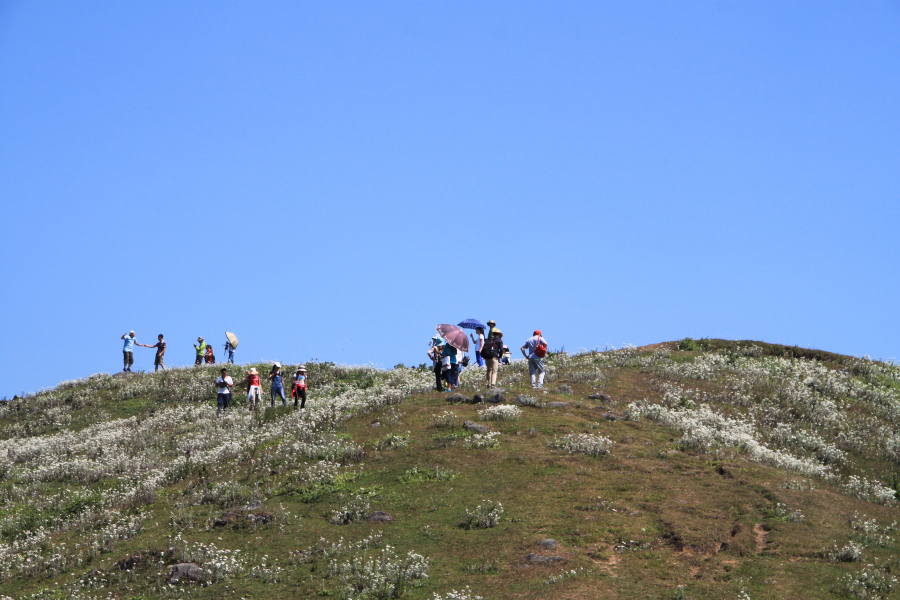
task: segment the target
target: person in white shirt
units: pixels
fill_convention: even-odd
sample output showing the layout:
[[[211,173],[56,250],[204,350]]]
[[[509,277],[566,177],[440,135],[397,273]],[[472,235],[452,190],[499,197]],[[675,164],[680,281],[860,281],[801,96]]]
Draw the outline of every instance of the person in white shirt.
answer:
[[[233,379],[227,375],[227,369],[222,367],[220,377],[216,379],[217,393],[217,415],[229,408],[231,396],[231,390],[234,385]]]
[[[477,340],[474,335],[470,334],[471,341],[476,345],[475,352],[476,360],[479,367],[484,366],[484,360],[481,353],[485,341],[484,330],[482,327],[476,327],[475,331],[478,335]]]

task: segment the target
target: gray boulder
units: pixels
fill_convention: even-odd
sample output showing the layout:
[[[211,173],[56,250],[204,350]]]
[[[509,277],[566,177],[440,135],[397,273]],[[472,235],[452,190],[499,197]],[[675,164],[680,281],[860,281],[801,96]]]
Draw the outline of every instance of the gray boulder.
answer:
[[[566,402],[562,402],[556,401],[554,402],[550,402],[545,405],[546,407],[553,408],[566,408],[570,407],[570,403]]]
[[[599,400],[604,402],[608,402],[612,401],[611,396],[603,393],[599,393],[595,394],[592,394],[587,397],[590,399]]]
[[[505,401],[505,389],[500,388],[496,388],[485,393],[483,397],[483,402],[488,403],[492,403],[496,404],[501,403]]]
[[[394,518],[388,513],[383,511],[375,511],[366,517],[366,521],[373,522],[386,523],[393,522]]]
[[[472,421],[466,421],[463,426],[465,428],[480,434],[485,434],[490,430],[487,426],[476,423]]]
[[[446,397],[447,402],[454,404],[467,403],[473,403],[472,399],[469,398],[458,393],[454,393]]]
[[[172,566],[169,570],[168,575],[168,580],[170,584],[178,583],[182,578],[190,581],[198,582],[202,581],[205,573],[203,569],[198,564],[192,563],[181,563]]]
[[[541,541],[540,544],[541,548],[547,549],[551,550],[556,548],[558,546],[558,542],[555,539],[549,538]]]
[[[564,560],[564,558],[560,556],[542,556],[535,553],[532,553],[525,557],[525,560],[532,563],[550,563],[559,562]]]
[[[520,406],[539,406],[538,400],[529,396],[525,395],[518,395],[513,401],[514,404]]]
[[[567,384],[563,384],[558,387],[558,392],[562,394],[572,394],[573,392],[572,388],[568,385]]]

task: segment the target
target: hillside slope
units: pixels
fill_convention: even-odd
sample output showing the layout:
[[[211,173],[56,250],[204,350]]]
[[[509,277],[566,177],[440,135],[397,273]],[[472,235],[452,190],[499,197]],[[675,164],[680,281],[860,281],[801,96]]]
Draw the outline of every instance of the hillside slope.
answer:
[[[281,407],[250,413],[240,399],[226,415],[216,416],[213,381],[218,367],[199,367],[127,376],[97,375],[0,406],[0,598],[456,598],[897,598],[895,576],[900,567],[896,509],[900,479],[900,368],[892,364],[764,343],[687,339],[677,343],[548,357],[547,391],[531,390],[524,361],[502,368],[499,383],[506,391],[501,403],[448,403],[448,395],[433,392],[430,371],[309,364],[310,398],[305,412]],[[468,369],[461,389],[466,401],[483,392],[483,371]],[[394,520],[378,522],[378,510]]]

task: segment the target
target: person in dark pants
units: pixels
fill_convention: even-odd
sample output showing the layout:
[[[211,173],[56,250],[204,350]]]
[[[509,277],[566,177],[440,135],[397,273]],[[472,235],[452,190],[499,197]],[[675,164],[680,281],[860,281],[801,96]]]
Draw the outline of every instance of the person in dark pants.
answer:
[[[271,406],[275,407],[275,400],[276,396],[280,396],[283,406],[287,406],[283,385],[282,372],[282,368],[280,362],[275,362],[268,377],[271,381]]]
[[[432,345],[429,350],[428,353],[429,358],[433,361],[433,370],[435,374],[436,383],[435,388],[439,393],[444,391],[442,380],[443,371],[442,370],[442,347],[444,344],[442,337],[435,335],[432,339]]]
[[[306,393],[307,387],[306,379],[307,373],[306,369],[304,365],[299,365],[293,378],[292,392],[291,394],[294,401],[294,408],[296,409],[298,405],[298,398],[301,400],[300,405],[301,410],[305,409],[305,404],[307,397]]]
[[[234,385],[233,379],[227,375],[227,368],[222,368],[220,377],[216,379],[217,393],[217,414],[220,414],[223,410],[227,411],[230,404],[231,394],[231,390]]]

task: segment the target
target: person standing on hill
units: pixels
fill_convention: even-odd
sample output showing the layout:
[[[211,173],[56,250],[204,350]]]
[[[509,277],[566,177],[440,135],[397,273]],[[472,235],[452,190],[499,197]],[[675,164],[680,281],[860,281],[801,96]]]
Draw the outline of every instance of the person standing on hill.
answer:
[[[164,356],[166,349],[166,343],[163,338],[164,338],[163,334],[159,334],[157,344],[150,346],[143,345],[141,346],[157,349],[154,361],[155,371],[158,371],[160,367],[165,371],[164,360]]]
[[[451,391],[458,388],[458,364],[457,360],[459,351],[448,343],[444,344],[442,354],[444,358],[449,357],[450,366],[447,377],[448,387]]]
[[[212,344],[206,346],[206,351],[204,356],[206,364],[215,364],[215,360],[214,351]]]
[[[521,348],[523,355],[528,359],[528,363],[531,382],[533,388],[543,388],[543,383],[545,370],[543,360],[548,348],[546,341],[542,338],[540,330],[535,330],[533,337],[529,338]]]
[[[294,401],[294,408],[296,409],[298,405],[298,397],[301,401],[300,406],[301,411],[305,409],[306,395],[307,386],[306,381],[307,372],[304,365],[299,365],[293,378],[292,392],[291,394]]]
[[[497,380],[498,373],[503,344],[502,343],[502,332],[494,326],[491,331],[491,335],[482,348],[482,355],[485,361],[486,367],[486,378],[489,388],[495,388]]]
[[[247,399],[249,403],[249,410],[252,411],[256,410],[261,400],[261,390],[260,377],[255,366],[249,369],[246,380],[245,380],[248,392]]]
[[[439,336],[436,335],[432,337],[432,344],[428,352],[428,356],[433,362],[433,371],[435,375],[436,384],[435,387],[436,391],[440,392],[444,391],[442,382],[443,378],[442,361],[442,346],[444,343],[443,339]]]
[[[227,375],[227,369],[222,367],[220,377],[216,379],[217,393],[217,414],[221,414],[223,411],[227,411],[229,407],[231,398],[231,391],[234,385],[233,379]]]
[[[271,406],[274,407],[274,404],[276,395],[280,395],[283,405],[287,407],[283,386],[283,380],[282,376],[281,365],[279,362],[275,362],[270,373],[267,378],[271,380]]]
[[[193,344],[196,352],[195,366],[202,364],[205,357],[207,346],[202,336],[197,339],[199,344]]]
[[[487,322],[489,329],[489,330],[487,334],[487,339],[490,339],[493,335],[494,331],[497,330],[495,321],[492,319]]]
[[[477,339],[474,335],[470,334],[470,337],[476,346],[475,353],[477,363],[479,367],[484,366],[484,361],[482,356],[481,351],[485,343],[485,339],[484,330],[482,327],[476,327]]]
[[[235,349],[230,340],[225,343],[224,347],[225,353],[227,356],[227,362],[230,364],[234,364],[234,353]]]
[[[135,333],[133,330],[128,333],[123,335],[120,339],[124,340],[123,353],[123,372],[131,372],[131,367],[133,364],[133,351],[136,343],[135,338]]]

